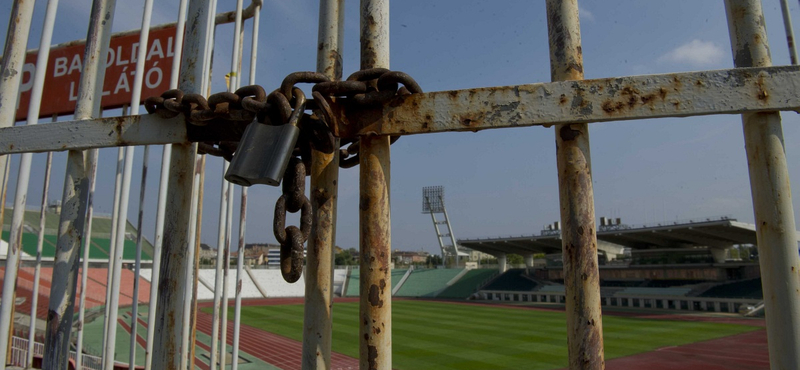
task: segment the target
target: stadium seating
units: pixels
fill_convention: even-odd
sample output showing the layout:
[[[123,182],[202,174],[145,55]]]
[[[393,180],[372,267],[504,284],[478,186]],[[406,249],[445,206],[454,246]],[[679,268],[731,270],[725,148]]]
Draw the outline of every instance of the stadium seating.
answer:
[[[405,297],[433,297],[442,290],[447,287],[447,283],[460,273],[464,269],[414,269],[406,281],[399,289],[396,296]]]
[[[540,285],[524,276],[526,269],[510,269],[482,288],[484,290],[511,291],[533,291]]]
[[[350,276],[347,285],[346,292],[345,296],[350,297],[355,297],[359,296],[359,278],[360,274],[358,269],[351,269]]]
[[[564,294],[565,292],[565,286],[560,284],[549,284],[547,285],[540,286],[542,287],[536,291],[546,293],[555,293]]]
[[[252,269],[251,272],[253,276],[265,290],[265,292],[269,298],[276,297],[302,297],[305,293],[305,279],[301,278],[297,282],[290,284],[284,281],[280,270],[276,269]]]
[[[642,295],[663,296],[684,296],[691,291],[692,287],[681,287],[661,288],[639,287],[629,287],[615,294],[618,295],[625,295],[629,296],[633,295],[638,296]]]
[[[762,287],[760,278],[740,281],[714,286],[701,294],[700,297],[727,298],[738,298],[759,299],[763,299]]]
[[[444,289],[436,298],[459,299],[466,299],[478,289],[483,283],[490,279],[499,272],[495,269],[474,269],[469,271],[456,282],[452,285]]]
[[[344,296],[344,292],[342,292],[342,287],[345,282],[347,278],[347,269],[335,269],[333,279],[334,294],[341,296]]]
[[[392,289],[394,289],[408,270],[406,269],[395,269],[391,271],[391,281]]]

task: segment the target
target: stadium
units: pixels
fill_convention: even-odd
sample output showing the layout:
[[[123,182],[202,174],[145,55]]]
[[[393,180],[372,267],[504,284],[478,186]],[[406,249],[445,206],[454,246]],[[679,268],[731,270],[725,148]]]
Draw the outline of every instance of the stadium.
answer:
[[[631,369],[655,362],[664,368],[737,368],[764,368],[768,365],[763,316],[763,296],[757,259],[731,257],[732,250],[750,250],[755,240],[754,226],[726,218],[679,222],[670,225],[630,226],[603,218],[597,239],[603,242],[600,272],[608,367]],[[462,258],[446,267],[423,264],[397,264],[391,271],[394,329],[394,367],[398,369],[463,369],[510,368],[561,369],[567,364],[564,348],[564,301],[563,268],[558,254],[560,234],[557,225],[548,225],[541,235],[456,241]],[[240,288],[234,279],[228,280],[228,292],[241,292],[243,325],[240,334],[244,342],[236,360],[242,369],[254,368],[300,369],[304,280],[291,284],[284,282],[274,254],[253,244],[259,254],[247,257]],[[94,217],[85,303],[84,360],[98,361],[102,355],[103,313],[108,275],[110,217]],[[349,369],[358,367],[356,341],[360,270],[355,266],[338,266],[333,270],[334,318],[332,368]],[[26,211],[23,264],[18,275],[14,350],[24,351],[31,308],[39,210]],[[209,370],[216,269],[212,266],[199,268],[197,336],[195,367]],[[117,348],[129,348],[131,337],[136,229],[128,222],[119,300]],[[58,208],[51,206],[47,212],[35,337],[42,342],[52,278]],[[152,245],[145,240],[138,299],[136,365],[143,367],[152,276]],[[492,266],[469,260],[469,251],[478,251],[496,257]],[[509,254],[523,256],[528,264],[516,265],[503,262]],[[122,350],[115,358],[119,368],[127,368],[128,353]],[[725,254],[713,253],[710,248],[727,245]],[[228,329],[228,346],[232,345],[233,329]],[[233,302],[229,302],[229,319],[233,318]]]
[[[547,370],[800,369],[800,236],[789,173],[800,169],[793,145],[800,135],[800,66],[791,19],[800,13],[796,4],[751,0],[643,2],[639,1],[513,0],[497,3],[478,0],[401,1],[365,0],[345,8],[345,0],[13,1],[0,6],[0,14],[8,20],[0,73],[0,346],[7,351],[0,370],[185,370],[262,369],[303,370],[536,369]]]

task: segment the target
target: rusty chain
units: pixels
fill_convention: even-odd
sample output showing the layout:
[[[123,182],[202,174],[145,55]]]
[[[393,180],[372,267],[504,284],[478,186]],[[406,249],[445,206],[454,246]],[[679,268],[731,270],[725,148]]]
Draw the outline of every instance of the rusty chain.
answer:
[[[306,164],[310,163],[311,148],[326,153],[333,153],[335,140],[338,135],[338,126],[330,106],[333,98],[337,98],[337,103],[367,106],[375,106],[384,104],[396,96],[423,92],[418,84],[408,74],[381,68],[375,68],[355,72],[343,81],[331,81],[323,74],[312,72],[298,72],[288,75],[277,90],[267,94],[263,87],[256,85],[244,86],[232,93],[224,92],[213,94],[207,99],[199,94],[185,94],[179,90],[169,90],[159,96],[147,98],[144,104],[148,112],[166,118],[171,118],[183,113],[191,125],[204,129],[190,128],[192,132],[202,132],[201,138],[226,136],[224,140],[199,140],[198,153],[219,156],[230,161],[245,126],[255,120],[263,123],[267,121],[280,124],[287,122],[293,110],[291,102],[294,86],[299,83],[314,83],[312,98],[308,100],[307,108],[314,111],[313,115],[301,114],[301,136],[295,153],[302,156]],[[350,145],[340,149],[340,167],[349,168],[358,165],[359,140],[352,141],[344,140],[342,145]],[[400,137],[391,137],[393,143]],[[208,127],[213,123],[217,124],[215,128]]]
[[[331,108],[334,98],[337,104],[353,104],[357,106],[370,107],[383,105],[396,96],[423,92],[418,84],[407,74],[380,68],[357,71],[343,81],[332,81],[323,74],[312,72],[298,72],[287,75],[279,88],[267,94],[263,87],[256,85],[244,86],[233,92],[216,93],[206,98],[199,94],[185,94],[179,90],[169,90],[159,96],[147,98],[144,103],[146,111],[164,118],[172,118],[182,113],[187,119],[190,140],[198,142],[198,154],[210,154],[231,161],[247,124],[267,124],[271,125],[294,124],[300,128],[300,135],[283,176],[282,194],[276,202],[273,223],[273,232],[280,245],[280,262],[282,277],[289,283],[297,282],[302,274],[304,244],[310,235],[312,223],[312,206],[305,194],[306,169],[310,168],[312,149],[329,154],[340,150],[340,168],[350,168],[359,164],[360,140],[343,140],[341,145],[349,145],[345,148],[337,148],[335,144],[339,133],[336,118]],[[300,226],[286,226],[286,212],[293,213],[300,212]],[[313,83],[312,98],[307,101],[302,91],[295,86],[300,83]],[[306,108],[314,112],[310,115],[305,113]],[[392,144],[400,137],[391,137]]]
[[[299,158],[293,157],[290,161],[284,175],[282,186],[283,193],[278,199],[276,203],[273,222],[273,229],[274,235],[280,245],[280,264],[282,276],[286,282],[295,283],[301,276],[303,264],[303,245],[310,235],[312,223],[312,206],[305,194],[305,179],[306,173],[305,166]],[[294,226],[285,226],[287,212],[294,213],[301,212],[300,227]]]

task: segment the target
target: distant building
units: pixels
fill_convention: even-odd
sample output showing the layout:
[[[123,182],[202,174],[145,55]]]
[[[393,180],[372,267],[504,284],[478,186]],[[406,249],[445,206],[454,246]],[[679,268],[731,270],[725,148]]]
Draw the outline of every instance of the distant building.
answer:
[[[403,264],[426,263],[427,259],[430,254],[424,251],[403,251],[395,250],[392,254],[392,260],[397,264]]]

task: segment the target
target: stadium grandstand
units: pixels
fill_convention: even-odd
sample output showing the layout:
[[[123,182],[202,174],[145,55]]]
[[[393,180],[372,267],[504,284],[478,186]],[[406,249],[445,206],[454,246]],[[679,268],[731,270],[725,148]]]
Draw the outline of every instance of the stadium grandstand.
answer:
[[[663,226],[629,227],[615,223],[613,229],[607,227],[598,232],[598,239],[606,243],[605,257],[600,267],[602,305],[609,309],[618,309],[744,313],[749,315],[764,307],[757,261],[746,261],[723,258],[721,262],[707,249],[739,244],[749,245],[754,239],[752,226],[728,218]],[[558,252],[533,260],[531,253],[555,252],[560,241],[556,224],[539,236],[466,240],[459,241],[462,248],[496,256],[499,264],[478,266],[468,262],[452,268],[426,268],[416,264],[391,269],[392,295],[397,298],[460,301],[467,300],[508,302],[535,305],[564,305],[565,290]],[[92,338],[101,338],[102,321],[108,274],[105,264],[108,260],[110,221],[106,216],[95,216],[91,255],[94,259],[88,272],[85,328]],[[293,284],[284,281],[276,265],[252,257],[246,266],[238,288],[244,300],[302,298],[306,292],[304,278]],[[17,286],[15,337],[26,338],[29,329],[27,324],[32,301],[34,272],[29,262],[19,270]],[[134,303],[133,284],[136,278],[131,264],[125,264],[122,273],[119,301],[119,332],[130,333],[131,308]],[[359,297],[359,269],[355,266],[340,266],[333,271],[333,294],[338,297]],[[43,339],[52,277],[52,266],[45,263],[42,269],[37,305],[35,338]],[[214,267],[198,270],[197,300],[203,305],[213,302],[216,280]],[[27,254],[35,254],[37,212],[27,211],[23,248]],[[139,305],[149,305],[152,272],[146,260],[140,278]],[[52,259],[54,253],[56,214],[48,214],[45,241],[50,237],[50,248],[45,249],[44,260]],[[88,338],[84,351],[88,360],[102,355],[102,343]],[[510,265],[501,263],[503,254],[524,254],[525,265]],[[126,260],[136,252],[134,242],[127,237],[124,252]],[[245,363],[258,364],[258,359],[242,352]],[[228,279],[228,292],[237,291],[237,280]],[[703,255],[704,259],[690,258],[671,258],[675,255]],[[140,308],[139,322],[145,332],[142,315],[147,310]],[[135,235],[136,229],[129,223],[126,234]],[[118,337],[118,345],[129,345],[123,335]],[[116,358],[121,363],[126,361],[125,354],[121,352]],[[209,352],[198,346],[200,354]]]
[[[107,263],[110,253],[112,220],[110,215],[95,214],[92,221],[92,234],[89,257],[91,263]],[[27,208],[24,212],[22,242],[23,260],[34,260],[37,253],[37,247],[39,227],[40,208]],[[45,222],[44,239],[42,253],[43,263],[52,262],[55,253],[60,210],[60,205],[54,204],[49,206],[45,215]],[[123,262],[130,263],[134,261],[136,256],[136,227],[129,221],[126,222],[125,239],[123,253]],[[153,244],[143,236],[142,241],[142,260],[148,263],[152,260]],[[5,217],[3,221],[2,240],[8,241],[10,231],[11,217]],[[5,214],[11,215],[11,208],[6,207]]]

